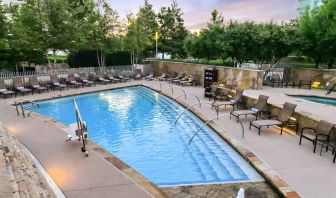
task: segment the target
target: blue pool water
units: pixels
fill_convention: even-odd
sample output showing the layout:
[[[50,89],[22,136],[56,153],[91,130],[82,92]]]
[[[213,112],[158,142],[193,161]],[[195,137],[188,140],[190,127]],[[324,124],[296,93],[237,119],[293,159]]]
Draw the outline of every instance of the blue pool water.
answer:
[[[336,108],[336,99],[328,98],[319,97],[307,96],[294,96],[301,99],[308,100],[310,101],[319,103],[328,105],[333,106],[335,106]]]
[[[261,176],[231,147],[224,141],[210,128],[206,127],[200,132],[188,147],[188,142],[197,129],[204,123],[190,112],[186,113],[175,127],[173,122],[185,108],[167,98],[145,87],[132,87],[102,92],[40,102],[39,113],[50,117],[67,125],[75,122],[75,115],[72,101],[75,97],[82,115],[88,126],[90,139],[113,154],[156,184],[162,186],[168,186],[194,184],[244,182],[262,180]]]

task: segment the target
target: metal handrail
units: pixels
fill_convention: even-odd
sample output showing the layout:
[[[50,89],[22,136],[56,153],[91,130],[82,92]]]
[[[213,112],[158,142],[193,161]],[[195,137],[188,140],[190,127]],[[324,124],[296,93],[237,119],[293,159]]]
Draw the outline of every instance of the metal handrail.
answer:
[[[25,110],[29,110],[28,117],[31,115],[29,114],[37,110],[38,108],[39,110],[39,104],[36,103],[32,101],[26,99],[20,98],[19,98],[15,100],[15,105],[18,117],[19,115],[20,117],[20,114],[18,106],[19,104],[21,108],[21,111],[22,115],[25,119]],[[24,102],[27,103],[31,104],[31,106],[29,107],[23,107]]]
[[[189,141],[188,145],[190,145],[190,144],[195,137],[201,129],[202,129],[206,126],[211,122],[216,119],[221,118],[219,117],[230,116],[230,114],[223,114],[218,116],[217,116],[209,120],[200,127],[199,128],[191,138]],[[244,138],[244,134],[245,134],[244,128],[242,123],[239,119],[238,122],[240,123],[242,130],[242,138]]]
[[[193,107],[197,105],[200,105],[200,109],[201,108],[201,104],[206,104],[213,105],[213,103],[207,102],[198,102],[190,106],[181,113],[177,118],[174,123],[174,125],[176,125],[178,121],[182,116],[182,115],[192,108]]]
[[[179,97],[184,96],[185,96],[185,101],[187,99],[187,95],[191,95],[195,97],[196,97],[196,98],[200,104],[201,101],[197,95],[190,93],[186,92],[184,93],[180,95],[179,95],[172,100],[171,103],[177,100]]]

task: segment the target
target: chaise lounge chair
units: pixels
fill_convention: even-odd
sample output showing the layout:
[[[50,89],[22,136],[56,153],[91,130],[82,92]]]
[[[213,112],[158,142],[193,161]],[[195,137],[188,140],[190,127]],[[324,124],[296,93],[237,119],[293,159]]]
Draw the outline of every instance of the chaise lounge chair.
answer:
[[[330,139],[330,135],[335,126],[335,124],[329,122],[324,120],[321,120],[318,124],[315,129],[313,128],[307,127],[303,127],[301,130],[299,145],[301,145],[302,139],[303,138],[313,142],[314,147],[313,151],[315,154],[317,144],[318,142],[323,143],[328,143]],[[315,133],[310,133],[307,131],[313,132]]]
[[[172,81],[173,84],[178,84],[183,81],[187,81],[189,77],[186,73],[182,78],[177,79],[173,80]]]
[[[180,84],[182,86],[196,86],[196,81],[195,81],[193,76],[191,76],[185,81],[180,81],[179,85]]]
[[[104,78],[105,74],[102,72],[97,72],[95,76],[96,81],[101,84],[107,84],[111,82],[112,81]]]
[[[39,93],[46,91],[48,92],[48,89],[47,88],[40,85],[38,81],[36,76],[33,76],[29,77],[30,88],[31,87],[33,92],[35,91]]]
[[[79,74],[80,78],[80,82],[84,84],[83,85],[89,86],[96,85],[96,83],[92,81],[89,80],[87,73],[81,73]]]
[[[118,77],[122,83],[123,82],[131,81],[131,79],[126,77],[122,75],[118,75]]]
[[[228,105],[233,106],[233,108],[240,103],[240,101],[243,95],[243,91],[245,90],[242,89],[236,89],[236,92],[234,96],[231,100],[223,101],[216,101],[212,104],[212,108],[216,110],[217,116],[219,115],[219,109],[222,107],[226,108]]]
[[[178,75],[174,77],[169,79],[170,84],[171,83],[174,83],[174,81],[179,80],[180,80],[185,77],[185,74],[183,73],[182,73],[178,74]]]
[[[71,74],[68,74],[68,82],[71,88],[71,86],[72,86],[76,88],[83,86],[84,88],[84,84],[80,82],[77,81],[73,73],[69,73]]]
[[[147,76],[145,76],[145,80],[146,80],[150,81],[155,80],[153,73],[151,73]]]
[[[134,80],[142,80],[143,76],[142,78],[142,74],[139,73],[134,75]]]
[[[15,92],[8,90],[5,83],[4,79],[0,78],[0,94],[4,96],[2,97],[5,98],[8,96],[12,96],[15,95]]]
[[[66,88],[69,89],[69,87],[67,85],[60,83],[58,79],[57,74],[54,74],[50,75],[50,77],[51,85],[53,89],[58,88],[61,92],[61,90]]]
[[[167,79],[167,75],[164,73],[162,73],[162,75],[156,78],[158,81],[165,81]]]
[[[274,117],[274,119],[263,120],[259,120],[250,122],[249,128],[250,130],[252,125],[253,126],[258,129],[258,133],[260,136],[261,128],[264,127],[275,126],[279,126],[281,129],[280,135],[282,135],[283,130],[283,126],[284,127],[290,124],[290,121],[291,117],[294,113],[295,109],[297,105],[290,103],[286,102],[284,105],[284,106],[280,111],[279,115],[275,116],[270,116],[270,118]]]
[[[22,96],[26,93],[31,93],[33,94],[32,90],[27,88],[25,88],[23,81],[24,80],[20,77],[17,77],[13,79],[13,82],[14,88],[16,92],[15,97],[19,91],[22,95]]]
[[[252,115],[256,117],[256,121],[263,111],[267,104],[267,101],[269,97],[264,95],[260,95],[257,102],[255,106],[249,110],[237,110],[230,112],[230,119],[232,115],[233,116],[237,118],[237,123],[238,121],[240,116],[244,116],[246,117],[248,115]]]
[[[111,83],[117,83],[122,81],[118,78],[116,77],[114,77],[114,73],[112,72],[107,72],[105,76]]]

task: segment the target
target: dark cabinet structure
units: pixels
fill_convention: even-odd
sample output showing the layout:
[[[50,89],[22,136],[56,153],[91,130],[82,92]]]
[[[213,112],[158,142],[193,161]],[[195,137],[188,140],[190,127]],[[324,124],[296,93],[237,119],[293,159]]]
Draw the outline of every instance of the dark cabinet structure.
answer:
[[[214,68],[207,68],[206,70],[205,68],[204,75],[204,87],[208,87],[212,84],[216,82],[217,82],[218,74],[218,70]]]

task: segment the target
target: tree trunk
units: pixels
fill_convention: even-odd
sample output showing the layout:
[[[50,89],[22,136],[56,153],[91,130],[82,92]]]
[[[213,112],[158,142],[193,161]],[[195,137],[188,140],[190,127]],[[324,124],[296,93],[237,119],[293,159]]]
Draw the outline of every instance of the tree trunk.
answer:
[[[97,48],[96,50],[96,55],[98,66],[101,67],[100,59],[99,56],[99,52]]]
[[[53,64],[54,69],[56,66],[56,50],[52,49],[54,50],[52,50],[53,52],[54,59]]]
[[[315,61],[315,68],[318,68],[319,67],[320,59],[321,58],[317,58]]]

